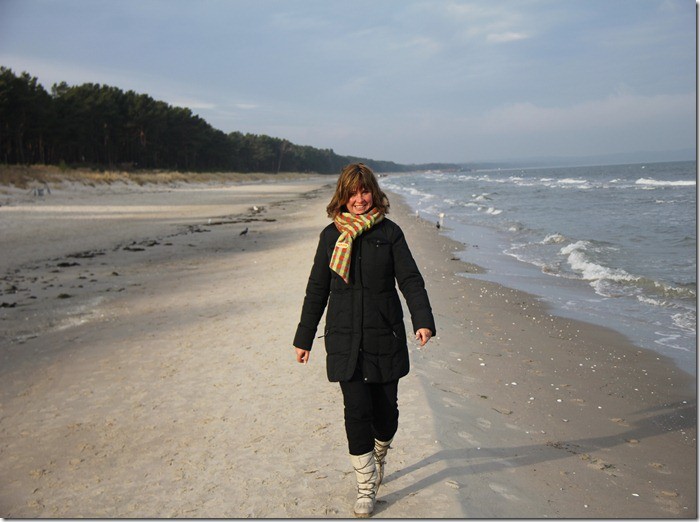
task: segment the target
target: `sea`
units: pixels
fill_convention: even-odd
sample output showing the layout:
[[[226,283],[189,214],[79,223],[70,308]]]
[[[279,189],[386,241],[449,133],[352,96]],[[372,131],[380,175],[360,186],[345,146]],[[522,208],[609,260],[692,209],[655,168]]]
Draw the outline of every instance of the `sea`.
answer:
[[[463,274],[471,278],[481,278],[530,293],[548,304],[554,314],[611,328],[623,334],[637,345],[669,357],[683,370],[696,376],[697,246],[697,166],[695,161],[679,162],[594,166],[471,170],[456,172],[437,171],[390,174],[381,179],[382,187],[403,197],[419,216],[440,225],[442,231],[466,247],[458,255],[462,260],[481,266],[485,274]]]

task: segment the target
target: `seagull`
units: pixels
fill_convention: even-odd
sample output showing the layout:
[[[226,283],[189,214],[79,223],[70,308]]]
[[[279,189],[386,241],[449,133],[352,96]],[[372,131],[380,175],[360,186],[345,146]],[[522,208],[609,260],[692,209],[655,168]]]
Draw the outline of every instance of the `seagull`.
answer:
[[[241,235],[242,236],[247,234],[248,232],[248,227],[247,227],[238,235]]]

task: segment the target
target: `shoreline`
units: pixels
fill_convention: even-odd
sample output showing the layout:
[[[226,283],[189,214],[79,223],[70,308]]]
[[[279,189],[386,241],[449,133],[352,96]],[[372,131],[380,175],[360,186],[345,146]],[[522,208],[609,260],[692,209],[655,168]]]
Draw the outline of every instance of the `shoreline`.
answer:
[[[74,250],[44,239],[49,229],[15,237],[31,261],[13,266],[13,293],[4,292],[0,301],[19,298],[15,306],[0,309],[4,335],[0,339],[0,517],[195,517],[350,518],[355,489],[342,424],[342,398],[338,385],[326,381],[323,343],[316,341],[308,365],[295,364],[291,344],[318,235],[328,221],[324,211],[335,177],[282,183],[250,184],[216,192],[179,187],[154,199],[141,194],[66,197],[60,211],[37,212],[37,216],[82,237],[81,251],[94,257],[69,257]],[[400,429],[388,457],[387,472],[374,518],[648,518],[696,517],[696,399],[691,380],[662,358],[635,347],[620,335],[597,326],[557,317],[530,295],[459,274],[477,269],[453,257],[461,245],[437,232],[392,194],[392,218],[402,227],[427,284],[439,334],[422,351],[409,341],[412,372],[399,383]],[[109,210],[109,226],[93,227],[83,219],[56,219],[83,207]]]
[[[457,258],[457,254],[468,250],[470,246],[450,236],[448,228],[436,229],[435,225],[416,213],[404,196],[387,189],[392,198],[392,206],[397,202],[401,212],[406,216],[416,215],[415,219],[422,221],[426,233],[437,233],[454,250],[455,256],[450,258],[450,262],[458,262],[461,266],[455,270],[455,274],[473,280],[475,284],[495,285],[507,292],[514,292],[535,303],[541,308],[542,312],[559,320],[572,322],[580,324],[582,329],[599,329],[620,337],[623,343],[628,345],[630,349],[641,350],[658,359],[666,362],[682,373],[693,390],[695,389],[696,376],[693,368],[683,368],[680,360],[651,348],[639,345],[622,331],[587,319],[570,312],[568,314],[554,303],[547,300],[547,298],[519,288],[506,282],[499,282],[496,277],[486,275],[487,269],[477,263]]]
[[[562,170],[553,178],[546,171],[527,173],[506,170],[496,175],[433,173],[388,176],[386,187],[403,195],[412,208],[433,224],[440,218],[442,232],[471,247],[459,254],[464,260],[482,265],[486,272],[479,277],[530,293],[546,301],[559,315],[614,329],[629,338],[635,344],[674,359],[679,367],[694,376],[697,362],[696,316],[697,308],[696,290],[694,196],[694,163],[687,162],[676,165],[658,164],[645,171],[633,165]],[[648,240],[636,241],[635,230]],[[634,218],[637,207],[641,218]],[[625,205],[616,200],[618,194]]]
[[[401,197],[393,193],[392,205],[411,225],[402,224],[416,257],[424,256],[422,265],[431,297],[437,291],[441,300],[456,304],[441,316],[437,314],[438,331],[445,322],[452,327],[437,333],[436,343],[451,350],[439,356],[437,347],[420,353],[419,361],[431,369],[417,369],[436,418],[436,425],[449,466],[460,470],[465,480],[452,487],[471,489],[463,494],[462,505],[467,517],[546,517],[587,518],[650,517],[655,508],[667,513],[658,516],[695,516],[696,379],[679,369],[673,360],[637,346],[616,331],[595,324],[556,316],[548,305],[531,294],[467,275],[481,270],[453,255],[467,247],[448,237],[422,218],[409,218],[415,213]],[[466,479],[476,473],[485,481],[483,470],[515,473],[531,465],[532,475],[522,477],[517,489],[497,483],[479,484],[485,495],[499,493],[506,501],[518,499],[512,511],[480,505],[476,511],[468,509],[474,483]],[[529,499],[535,476],[548,475],[565,487],[549,490],[548,510]],[[510,447],[485,448],[494,438],[514,441]],[[671,487],[671,468],[683,470],[684,478]],[[577,505],[566,505],[574,491],[588,499]],[[673,452],[655,439],[673,438]],[[691,505],[679,507],[680,487]],[[625,493],[614,498],[615,506],[609,504],[612,489]],[[639,454],[649,451],[650,462],[642,463]],[[661,462],[663,454],[676,452],[673,459]],[[464,420],[470,416],[477,417],[472,425]],[[639,450],[652,439],[653,447]],[[474,321],[467,315],[470,310],[477,317]],[[461,402],[474,401],[468,409]],[[557,501],[566,507],[556,510]]]

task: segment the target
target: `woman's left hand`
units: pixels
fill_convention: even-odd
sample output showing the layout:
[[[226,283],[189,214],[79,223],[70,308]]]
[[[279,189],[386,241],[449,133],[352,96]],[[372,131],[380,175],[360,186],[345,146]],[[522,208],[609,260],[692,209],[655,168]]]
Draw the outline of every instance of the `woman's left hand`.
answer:
[[[419,342],[421,347],[425,345],[430,339],[432,336],[432,332],[430,329],[426,328],[421,328],[416,331],[416,338]]]

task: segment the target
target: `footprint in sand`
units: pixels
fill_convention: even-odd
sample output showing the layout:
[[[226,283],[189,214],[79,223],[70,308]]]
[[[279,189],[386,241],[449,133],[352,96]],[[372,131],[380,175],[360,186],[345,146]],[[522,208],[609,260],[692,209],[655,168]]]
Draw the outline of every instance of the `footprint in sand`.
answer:
[[[491,422],[486,419],[482,418],[478,418],[477,420],[477,424],[481,429],[485,430],[489,430],[491,427]]]
[[[672,473],[671,472],[667,470],[664,464],[656,462],[653,462],[648,465],[660,473],[669,475]]]
[[[505,486],[499,485],[501,484],[490,483],[489,486],[490,489],[499,494],[506,499],[512,501],[519,501],[520,499],[516,496],[508,492],[508,490]]]
[[[460,407],[463,405],[447,397],[443,397],[442,400],[445,404],[446,407]]]
[[[481,444],[480,442],[473,437],[470,433],[464,431],[460,431],[459,430],[458,435],[460,438],[464,439],[472,445],[476,446],[480,446]]]

